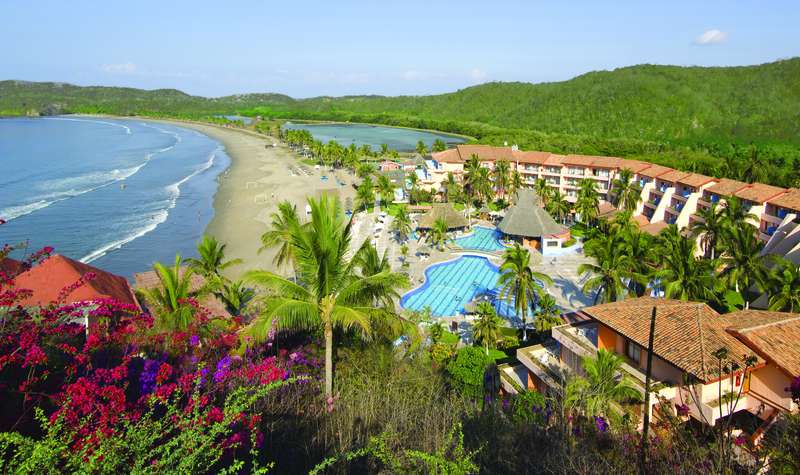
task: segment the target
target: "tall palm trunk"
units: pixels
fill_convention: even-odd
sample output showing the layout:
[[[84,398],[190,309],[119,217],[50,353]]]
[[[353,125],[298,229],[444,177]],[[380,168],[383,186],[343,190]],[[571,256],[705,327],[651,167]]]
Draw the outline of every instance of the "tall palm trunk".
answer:
[[[325,323],[324,331],[325,341],[325,394],[326,398],[332,397],[333,393],[332,383],[333,379],[333,331],[332,324],[328,318]]]
[[[320,303],[320,315],[324,323],[325,351],[325,397],[330,399],[333,395],[333,329],[332,314],[335,303],[335,297],[331,295],[324,297]]]

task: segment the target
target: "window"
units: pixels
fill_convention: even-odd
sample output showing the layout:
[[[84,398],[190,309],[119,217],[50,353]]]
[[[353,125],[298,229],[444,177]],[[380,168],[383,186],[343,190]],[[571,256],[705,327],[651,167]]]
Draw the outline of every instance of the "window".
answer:
[[[627,357],[638,364],[640,363],[641,357],[641,347],[635,343],[627,339],[626,344],[626,353]]]

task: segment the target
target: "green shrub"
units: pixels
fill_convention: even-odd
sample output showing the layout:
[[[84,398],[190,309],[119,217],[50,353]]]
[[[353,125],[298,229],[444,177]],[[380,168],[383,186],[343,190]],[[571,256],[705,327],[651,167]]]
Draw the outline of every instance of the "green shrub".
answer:
[[[575,237],[571,237],[571,238],[567,240],[562,243],[562,247],[567,248],[565,247],[570,247],[576,244],[576,240]]]
[[[476,347],[464,347],[457,352],[456,357],[449,362],[447,366],[447,372],[451,379],[451,384],[465,395],[472,397],[480,397],[483,392],[483,378],[486,366],[494,361],[494,358],[485,354],[483,349]]]
[[[431,359],[438,365],[443,365],[447,363],[454,354],[453,348],[451,345],[444,343],[437,343],[431,346]]]
[[[517,423],[534,423],[540,425],[544,424],[545,420],[546,402],[545,397],[540,393],[536,391],[527,390],[521,392],[514,397],[511,410],[513,420]]]

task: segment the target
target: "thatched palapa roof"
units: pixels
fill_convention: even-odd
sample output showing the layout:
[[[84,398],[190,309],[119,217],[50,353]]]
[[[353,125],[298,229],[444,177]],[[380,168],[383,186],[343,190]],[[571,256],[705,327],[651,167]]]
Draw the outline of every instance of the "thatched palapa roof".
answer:
[[[515,204],[507,210],[505,216],[498,226],[499,230],[508,235],[528,237],[538,237],[565,233],[565,228],[557,223],[543,208],[539,206],[540,200],[534,190],[526,189],[520,189],[517,193]]]
[[[467,220],[463,215],[454,209],[451,203],[434,203],[426,214],[419,218],[418,223],[418,228],[428,229],[432,228],[438,219],[444,219],[449,229],[462,228],[467,226]]]

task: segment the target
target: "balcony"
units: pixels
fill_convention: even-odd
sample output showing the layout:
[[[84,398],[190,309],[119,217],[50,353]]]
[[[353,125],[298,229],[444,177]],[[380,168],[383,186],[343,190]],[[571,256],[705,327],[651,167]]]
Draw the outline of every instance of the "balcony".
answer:
[[[516,355],[518,360],[529,370],[547,385],[554,388],[559,387],[563,382],[568,369],[560,360],[558,353],[558,343],[552,340],[551,342],[518,349]]]

